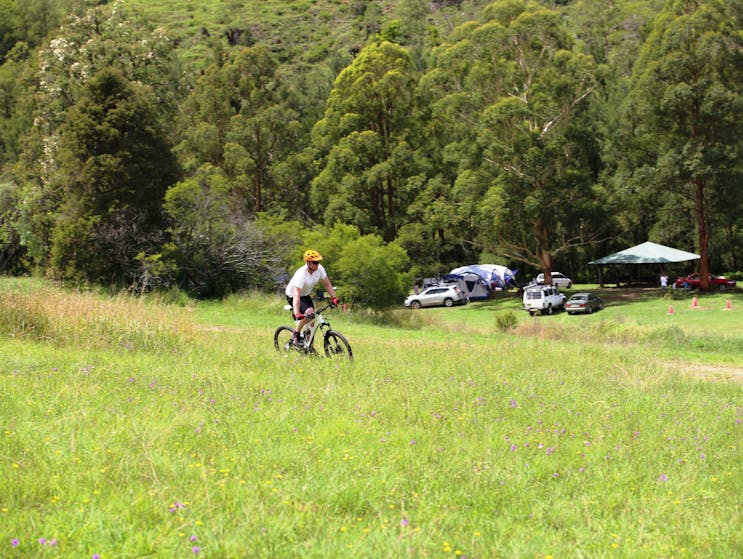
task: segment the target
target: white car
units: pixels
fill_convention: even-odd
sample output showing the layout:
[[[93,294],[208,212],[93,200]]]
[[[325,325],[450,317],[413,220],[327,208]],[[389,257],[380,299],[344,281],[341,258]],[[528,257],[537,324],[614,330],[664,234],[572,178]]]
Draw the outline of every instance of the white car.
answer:
[[[523,301],[524,307],[532,316],[536,314],[551,314],[557,309],[563,309],[566,301],[566,296],[560,292],[556,286],[540,285],[532,285],[524,288],[523,297]]]
[[[425,289],[418,294],[411,295],[406,298],[404,302],[405,306],[414,309],[418,309],[422,307],[439,306],[451,307],[455,305],[462,305],[467,303],[468,299],[464,292],[455,285],[437,285]]]
[[[570,289],[572,287],[573,283],[571,279],[563,274],[559,272],[551,272],[552,280],[552,285],[562,288]],[[544,274],[540,273],[536,279],[536,284],[544,284]]]

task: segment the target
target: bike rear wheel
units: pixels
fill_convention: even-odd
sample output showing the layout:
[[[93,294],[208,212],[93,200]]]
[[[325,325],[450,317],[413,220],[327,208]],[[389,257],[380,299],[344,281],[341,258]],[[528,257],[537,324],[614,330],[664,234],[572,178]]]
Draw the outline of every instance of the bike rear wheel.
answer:
[[[274,345],[277,352],[285,352],[287,353],[292,350],[292,339],[294,330],[287,326],[281,326],[275,331],[274,338]]]
[[[343,335],[338,332],[330,330],[324,335],[324,349],[326,357],[331,358],[341,358],[346,357],[350,360],[354,359],[351,347],[349,343]]]

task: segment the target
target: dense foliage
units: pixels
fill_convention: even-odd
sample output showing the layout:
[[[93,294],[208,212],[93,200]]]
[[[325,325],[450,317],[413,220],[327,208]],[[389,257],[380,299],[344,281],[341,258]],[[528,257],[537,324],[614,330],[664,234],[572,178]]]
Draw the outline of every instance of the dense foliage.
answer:
[[[375,307],[397,303],[411,281],[476,261],[494,261],[530,273],[559,269],[579,280],[593,278],[589,260],[647,239],[702,254],[701,271],[738,271],[743,255],[743,189],[741,183],[743,49],[741,0],[621,0],[607,6],[590,0],[308,1],[244,3],[208,2],[197,10],[177,1],[4,0],[0,29],[0,272],[37,272],[69,280],[129,286],[136,290],[175,284],[201,296],[217,296],[248,286],[270,287],[295,266],[305,245],[329,251],[329,268],[346,296]]]

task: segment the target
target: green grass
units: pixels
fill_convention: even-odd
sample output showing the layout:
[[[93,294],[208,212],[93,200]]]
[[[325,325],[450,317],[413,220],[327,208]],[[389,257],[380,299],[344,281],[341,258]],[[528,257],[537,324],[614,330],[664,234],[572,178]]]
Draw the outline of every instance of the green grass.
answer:
[[[401,310],[386,316],[355,311],[327,313],[334,328],[346,334],[354,347],[355,363],[278,356],[271,345],[272,330],[287,319],[281,298],[249,294],[220,302],[174,307],[157,301],[65,291],[44,282],[0,278],[0,557],[258,557],[731,557],[743,554],[740,497],[743,492],[743,389],[740,357],[735,353],[743,304],[739,294],[700,296],[700,309],[689,309],[690,299],[672,300],[677,312],[668,315],[669,300],[654,293],[606,291],[607,309],[591,316],[529,317],[511,296],[454,309]],[[497,327],[497,316],[512,312],[519,323],[502,333]],[[44,324],[42,336],[22,324]],[[721,310],[729,297],[733,310]]]

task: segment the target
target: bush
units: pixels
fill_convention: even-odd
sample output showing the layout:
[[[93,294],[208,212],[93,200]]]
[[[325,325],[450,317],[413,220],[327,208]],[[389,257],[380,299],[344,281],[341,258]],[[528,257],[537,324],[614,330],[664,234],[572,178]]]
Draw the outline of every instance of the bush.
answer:
[[[514,329],[518,324],[519,321],[517,315],[512,311],[508,311],[496,315],[496,327],[498,331],[504,333]]]
[[[331,229],[322,227],[309,232],[305,237],[306,246],[320,251],[327,263],[328,274],[333,282],[338,288],[338,296],[343,300],[350,301],[362,306],[377,309],[383,309],[401,304],[408,293],[410,279],[407,271],[409,267],[409,258],[406,251],[395,242],[387,244],[377,235],[361,235],[355,227],[338,223]]]

